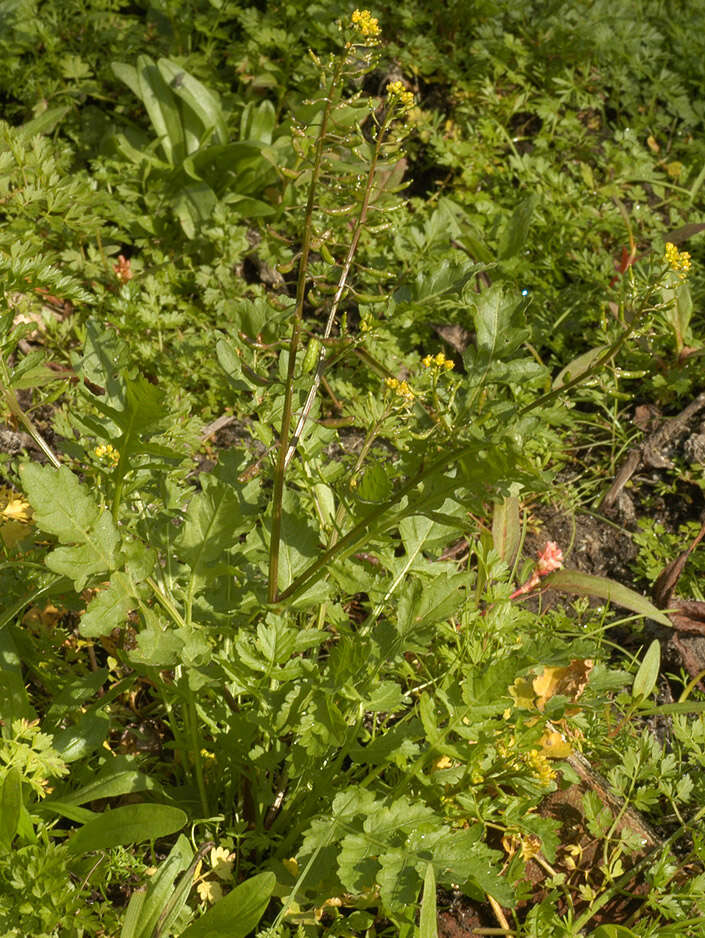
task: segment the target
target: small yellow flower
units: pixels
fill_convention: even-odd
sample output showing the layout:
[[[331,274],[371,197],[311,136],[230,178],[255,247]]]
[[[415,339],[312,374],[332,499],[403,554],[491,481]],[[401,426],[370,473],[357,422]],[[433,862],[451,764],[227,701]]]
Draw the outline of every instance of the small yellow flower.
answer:
[[[537,749],[532,749],[524,757],[527,764],[530,768],[537,779],[544,785],[548,785],[556,778],[556,773],[551,767],[546,755]]]
[[[209,859],[211,867],[218,878],[222,880],[227,880],[231,878],[233,861],[229,859],[230,855],[230,851],[224,847],[213,847],[210,852]]]
[[[197,889],[201,901],[207,902],[211,904],[214,904],[223,898],[223,891],[221,887],[218,883],[207,881],[203,881],[198,884]]]
[[[7,548],[14,548],[31,530],[31,521],[32,515],[30,505],[22,498],[18,496],[9,488],[3,486],[0,490],[0,539]]]
[[[14,494],[10,488],[5,487],[0,490],[0,524],[11,521],[27,524],[31,521],[31,507],[25,500]]]
[[[667,242],[665,246],[665,252],[664,259],[669,265],[672,270],[678,273],[683,280],[691,268],[691,255],[687,252],[680,252],[674,243]]]
[[[406,380],[401,381],[395,378],[387,378],[385,381],[386,386],[398,396],[408,401],[412,400],[414,397],[414,393]]]
[[[110,444],[104,444],[95,448],[94,453],[99,459],[104,460],[112,466],[116,466],[119,461],[119,452]]]
[[[401,81],[395,81],[387,84],[387,93],[390,98],[397,99],[402,106],[407,109],[413,107],[414,103],[414,97],[413,93],[407,90],[404,86]]]
[[[422,359],[422,365],[426,368],[434,367],[440,370],[444,370],[448,371],[454,369],[454,362],[446,358],[443,352],[439,352],[435,356],[427,355]]]
[[[369,10],[360,10],[356,9],[353,13],[351,19],[353,25],[357,30],[365,39],[376,40],[380,35],[381,31],[379,26],[378,19],[372,16]]]

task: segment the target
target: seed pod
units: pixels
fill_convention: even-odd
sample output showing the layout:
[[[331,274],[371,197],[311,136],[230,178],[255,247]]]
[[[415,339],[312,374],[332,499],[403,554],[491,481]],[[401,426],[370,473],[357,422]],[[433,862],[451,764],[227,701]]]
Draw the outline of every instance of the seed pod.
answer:
[[[317,337],[312,337],[306,350],[302,364],[302,374],[309,374],[316,366],[318,362],[322,346],[320,341]]]

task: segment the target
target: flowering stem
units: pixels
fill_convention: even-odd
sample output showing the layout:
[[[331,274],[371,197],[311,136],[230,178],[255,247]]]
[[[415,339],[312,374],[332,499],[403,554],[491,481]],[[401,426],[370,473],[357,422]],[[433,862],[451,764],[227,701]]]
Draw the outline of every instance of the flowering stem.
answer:
[[[299,344],[302,325],[308,264],[313,232],[313,210],[316,191],[321,169],[325,141],[335,93],[341,77],[344,61],[341,56],[328,88],[315,150],[312,174],[308,194],[297,283],[296,301],[289,344],[287,373],[283,411],[273,486],[268,585],[268,600],[271,604],[276,600],[278,592],[279,553],[281,536],[282,504],[292,417],[296,355]]]
[[[363,200],[355,225],[349,248],[344,262],[333,298],[325,329],[322,336],[323,342],[329,338],[333,327],[362,231],[366,222],[373,182],[385,133],[391,121],[387,120],[378,135],[372,159],[369,167]],[[313,405],[324,370],[326,358],[326,347],[322,344],[313,381],[298,421],[294,435],[289,444],[284,460],[284,470],[286,470],[292,459]]]

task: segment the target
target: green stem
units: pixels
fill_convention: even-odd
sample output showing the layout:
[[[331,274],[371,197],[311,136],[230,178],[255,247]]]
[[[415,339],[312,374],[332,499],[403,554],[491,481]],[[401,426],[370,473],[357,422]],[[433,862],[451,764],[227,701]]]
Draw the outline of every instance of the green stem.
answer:
[[[210,818],[210,812],[205,784],[203,769],[203,762],[201,753],[202,743],[199,732],[197,712],[192,690],[188,685],[186,677],[183,685],[187,695],[186,715],[187,732],[190,738],[192,763],[194,770],[201,804],[201,808],[204,818]]]
[[[298,274],[296,300],[291,333],[284,402],[278,451],[273,484],[268,587],[268,597],[270,604],[276,600],[278,591],[279,551],[281,537],[282,505],[287,455],[291,426],[296,358],[302,326],[308,265],[313,233],[313,212],[315,197],[323,159],[323,151],[336,88],[340,80],[344,63],[341,57],[332,78],[328,90],[316,146],[306,208],[302,245]]]
[[[5,404],[10,413],[21,423],[39,448],[54,467],[58,469],[61,464],[39,432],[31,419],[22,409],[14,392],[10,387],[10,375],[4,362],[0,361],[0,387]]]

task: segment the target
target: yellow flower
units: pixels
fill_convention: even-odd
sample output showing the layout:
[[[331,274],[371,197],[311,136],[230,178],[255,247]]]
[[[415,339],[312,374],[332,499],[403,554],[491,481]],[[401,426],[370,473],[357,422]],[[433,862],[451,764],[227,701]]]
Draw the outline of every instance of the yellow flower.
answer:
[[[3,487],[0,491],[0,524],[11,521],[27,524],[31,521],[31,509],[29,504],[23,499],[13,493],[11,489]]]
[[[522,858],[527,862],[540,854],[541,848],[541,842],[539,838],[534,835],[526,835],[521,837],[520,836]]]
[[[373,17],[368,10],[360,10],[356,9],[353,13],[351,19],[353,25],[364,38],[374,40],[378,38],[381,32],[377,18]]]
[[[556,775],[549,762],[545,754],[536,749],[532,749],[524,757],[527,764],[530,768],[537,779],[544,785],[548,785],[555,779]]]
[[[665,246],[665,252],[664,259],[669,265],[672,270],[678,273],[683,280],[691,268],[691,255],[687,252],[679,252],[675,244],[667,242]]]
[[[422,359],[422,365],[426,368],[434,367],[448,371],[454,369],[454,362],[446,358],[443,352],[439,352],[435,356],[427,355]]]
[[[111,465],[116,466],[119,461],[119,454],[110,443],[109,444],[101,445],[95,448],[94,453],[99,459],[103,459]]]
[[[407,90],[404,86],[401,81],[395,81],[387,84],[387,93],[390,98],[397,99],[404,108],[411,108],[414,104],[414,97],[413,93]]]
[[[211,904],[214,904],[223,898],[223,891],[220,885],[217,883],[207,881],[203,881],[198,884],[197,889],[201,901],[207,902]]]
[[[0,488],[0,538],[7,548],[12,548],[28,535],[31,529],[31,507],[25,500],[14,494],[10,488]]]
[[[414,397],[414,393],[406,380],[399,381],[397,378],[388,378],[384,380],[387,387],[400,397],[408,401],[412,400]]]
[[[232,862],[229,858],[231,853],[227,848],[221,847],[213,847],[210,852],[209,859],[211,867],[220,880],[226,880],[230,879],[232,875]]]

